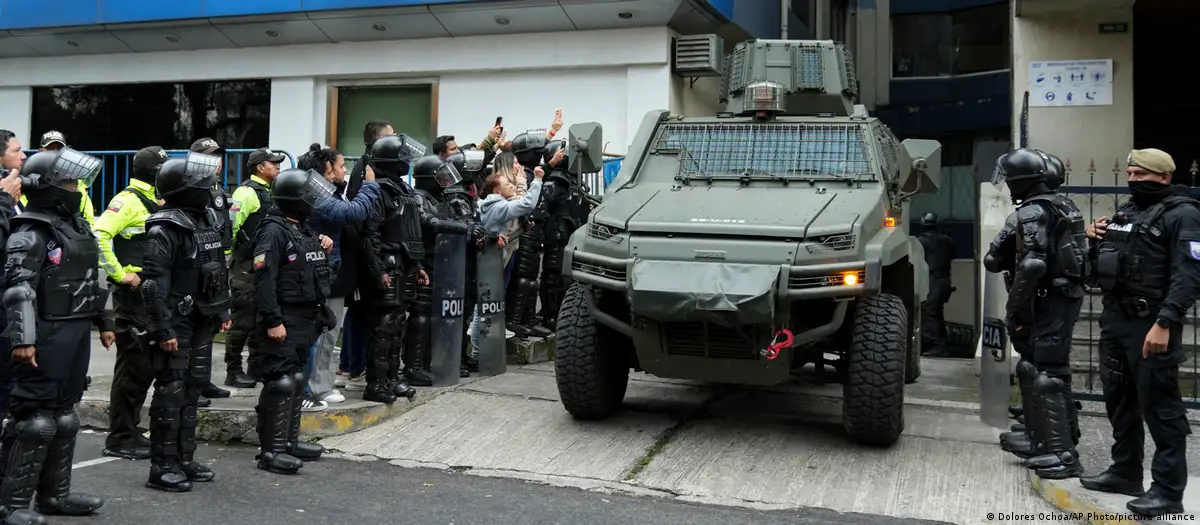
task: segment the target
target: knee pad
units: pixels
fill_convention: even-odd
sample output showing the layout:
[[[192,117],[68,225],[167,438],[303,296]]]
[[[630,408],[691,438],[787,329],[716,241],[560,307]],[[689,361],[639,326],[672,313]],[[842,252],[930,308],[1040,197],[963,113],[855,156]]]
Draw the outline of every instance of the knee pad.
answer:
[[[291,379],[295,385],[299,385],[305,383],[307,380],[305,373],[302,371],[298,371],[291,374]]]
[[[1046,396],[1062,393],[1066,388],[1067,384],[1059,378],[1050,376],[1044,373],[1039,373],[1033,384],[1034,391],[1039,395]]]
[[[556,270],[560,270],[562,265],[562,246],[547,246],[543,259],[542,266],[545,271]]]
[[[176,406],[181,406],[186,396],[186,383],[181,379],[177,379],[167,382],[160,382],[155,385],[154,394],[152,401],[152,406],[161,402]]]
[[[282,376],[268,381],[264,384],[263,393],[272,396],[289,397],[294,393],[297,384],[293,380],[291,375],[286,374]]]
[[[1031,384],[1038,374],[1035,366],[1030,360],[1022,359],[1017,362],[1016,371],[1017,376],[1020,381],[1029,381]]]
[[[43,444],[50,443],[54,438],[57,432],[57,426],[54,420],[40,413],[35,413],[24,419],[17,420],[13,427],[15,439],[25,443],[32,443]]]
[[[77,435],[81,424],[80,419],[73,407],[55,415],[56,437],[60,439],[73,437]]]

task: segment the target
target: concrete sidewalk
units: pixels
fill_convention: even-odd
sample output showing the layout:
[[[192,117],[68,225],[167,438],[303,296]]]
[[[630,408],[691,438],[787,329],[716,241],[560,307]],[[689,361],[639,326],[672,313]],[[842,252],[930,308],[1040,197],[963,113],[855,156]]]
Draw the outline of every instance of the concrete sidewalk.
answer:
[[[1028,523],[1067,523],[1029,487],[1027,472],[997,446],[999,430],[981,424],[967,397],[978,389],[968,361],[926,359],[925,376],[907,391],[906,428],[898,444],[885,450],[851,444],[840,428],[840,385],[788,385],[772,388],[716,387],[633,374],[623,410],[606,422],[575,422],[560,406],[551,364],[512,368],[508,374],[464,385],[390,421],[362,431],[322,440],[323,445],[359,459],[381,459],[403,467],[431,467],[475,475],[510,477],[557,485],[764,509],[813,507],[966,524],[1012,522],[989,512],[1045,515]],[[942,391],[944,399],[920,399],[917,392]]]

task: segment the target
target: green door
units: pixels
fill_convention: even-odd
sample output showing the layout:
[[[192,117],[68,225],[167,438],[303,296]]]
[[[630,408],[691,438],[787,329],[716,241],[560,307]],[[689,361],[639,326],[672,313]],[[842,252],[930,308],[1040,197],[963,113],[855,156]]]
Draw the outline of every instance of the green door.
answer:
[[[368,122],[381,119],[390,122],[397,133],[403,133],[412,137],[429,147],[435,137],[432,128],[432,87],[428,85],[404,86],[352,87],[338,88],[337,147],[349,160],[363,155],[363,129]]]

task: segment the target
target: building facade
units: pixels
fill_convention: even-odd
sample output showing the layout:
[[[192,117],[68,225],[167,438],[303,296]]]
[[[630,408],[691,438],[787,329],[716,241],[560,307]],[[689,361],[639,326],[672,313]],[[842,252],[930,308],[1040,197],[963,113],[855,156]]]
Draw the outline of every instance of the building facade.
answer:
[[[596,121],[604,125],[606,151],[621,154],[644,113],[664,107],[683,114],[710,114],[717,110],[717,80],[708,78],[691,81],[671,75],[672,39],[679,34],[719,33],[730,44],[757,36],[743,27],[779,27],[780,11],[745,10],[754,0],[629,0],[620,2],[576,0],[469,1],[461,0],[174,0],[148,10],[140,0],[65,0],[50,9],[35,0],[8,0],[0,5],[0,70],[13,73],[0,76],[0,127],[12,130],[27,143],[46,129],[65,130],[72,142],[90,150],[129,150],[151,143],[179,149],[198,136],[213,136],[233,148],[273,147],[299,154],[314,142],[333,144],[349,155],[361,153],[363,123],[381,117],[426,143],[441,134],[462,135],[461,142],[478,142],[499,115],[510,137],[524,130],[548,127],[556,108],[563,108],[568,122]]]

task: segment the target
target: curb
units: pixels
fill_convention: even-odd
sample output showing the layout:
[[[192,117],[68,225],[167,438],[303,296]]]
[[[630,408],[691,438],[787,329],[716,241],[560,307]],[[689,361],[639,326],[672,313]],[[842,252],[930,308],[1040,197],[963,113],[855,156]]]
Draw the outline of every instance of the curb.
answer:
[[[1081,487],[1077,478],[1062,480],[1048,480],[1040,478],[1033,471],[1029,471],[1030,481],[1034,491],[1059,510],[1082,522],[1098,525],[1136,525],[1143,522],[1130,518],[1131,514],[1124,507],[1115,512],[1105,504],[1093,493]]]
[[[401,399],[390,405],[373,402],[348,403],[345,408],[329,409],[318,412],[303,412],[301,419],[301,435],[308,440],[325,438],[354,432],[372,427],[411,410],[450,390],[426,388],[420,389],[411,401]],[[221,442],[238,441],[257,444],[257,415],[253,405],[258,401],[256,396],[248,399],[250,406],[221,406],[229,400],[216,400],[213,407],[197,409],[197,439],[203,441]],[[83,399],[77,407],[82,426],[98,430],[108,430],[108,401],[104,399]],[[149,421],[149,406],[142,406],[142,427]]]

